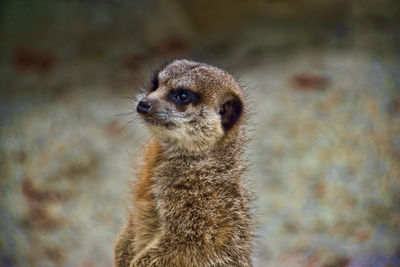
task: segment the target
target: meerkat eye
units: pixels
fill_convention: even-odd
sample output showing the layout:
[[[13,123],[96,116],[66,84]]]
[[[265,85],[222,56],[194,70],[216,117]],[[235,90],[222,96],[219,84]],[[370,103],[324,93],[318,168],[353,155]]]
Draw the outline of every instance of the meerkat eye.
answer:
[[[190,97],[185,91],[180,91],[177,95],[176,97],[178,98],[176,99],[182,103],[185,103],[190,102]]]
[[[197,94],[187,89],[178,89],[172,93],[172,99],[176,104],[181,105],[186,105],[193,102],[196,102],[198,98]]]

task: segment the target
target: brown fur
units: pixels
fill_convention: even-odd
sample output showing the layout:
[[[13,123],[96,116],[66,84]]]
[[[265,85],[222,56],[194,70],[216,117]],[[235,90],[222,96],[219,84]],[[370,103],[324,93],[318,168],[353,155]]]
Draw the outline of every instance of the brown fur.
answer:
[[[128,223],[120,236],[115,249],[115,266],[251,266],[251,249],[252,225],[249,196],[243,175],[246,170],[246,163],[243,156],[246,142],[246,115],[242,89],[232,77],[221,69],[207,65],[185,60],[178,60],[169,64],[157,74],[158,86],[154,92],[147,92],[144,99],[152,103],[152,110],[148,114],[142,115],[154,136],[148,145],[144,158],[144,164],[140,169],[134,191],[133,210],[129,217]],[[189,88],[200,95],[199,102],[183,106],[172,104],[169,94],[178,88]]]

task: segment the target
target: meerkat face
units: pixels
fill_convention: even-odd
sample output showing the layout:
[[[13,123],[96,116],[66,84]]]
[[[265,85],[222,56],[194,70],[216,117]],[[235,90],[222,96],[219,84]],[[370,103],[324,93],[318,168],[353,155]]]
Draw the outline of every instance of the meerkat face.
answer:
[[[191,151],[197,151],[206,150],[210,148],[237,125],[243,112],[242,92],[239,85],[231,76],[221,69],[208,65],[186,60],[176,60],[154,74],[150,87],[140,100],[137,106],[137,110],[154,135],[164,143],[174,147],[181,148]]]

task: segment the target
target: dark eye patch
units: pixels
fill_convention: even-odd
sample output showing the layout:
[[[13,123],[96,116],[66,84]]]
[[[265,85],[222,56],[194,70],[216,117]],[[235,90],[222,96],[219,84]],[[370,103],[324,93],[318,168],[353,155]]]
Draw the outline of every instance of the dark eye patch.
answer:
[[[155,70],[152,77],[151,78],[151,85],[150,90],[152,91],[156,91],[159,86],[158,74],[168,65],[173,61],[166,61],[162,66]]]
[[[158,72],[156,72],[153,76],[151,80],[151,91],[156,91],[156,89],[157,89],[159,85],[158,78]]]
[[[198,103],[199,99],[199,95],[196,93],[188,89],[180,88],[179,89],[172,91],[170,95],[171,100],[176,104],[180,106],[183,106],[188,104],[191,103],[195,104]]]

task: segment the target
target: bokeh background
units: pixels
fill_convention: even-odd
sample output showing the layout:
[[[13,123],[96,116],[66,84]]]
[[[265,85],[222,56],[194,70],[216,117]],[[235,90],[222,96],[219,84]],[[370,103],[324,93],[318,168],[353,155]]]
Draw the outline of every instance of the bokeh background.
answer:
[[[251,176],[256,200],[257,239],[254,260],[256,266],[400,266],[400,3],[396,0],[255,0],[248,1],[120,0],[52,1],[2,0],[0,7],[0,266],[112,266],[113,243],[124,222],[129,204],[129,181],[134,179],[134,167],[140,157],[141,148],[148,139],[148,131],[135,119],[132,99],[141,87],[147,87],[152,70],[171,58],[187,57],[227,68],[248,88],[253,113],[251,127],[252,143],[248,153],[252,164]]]

